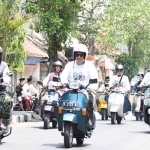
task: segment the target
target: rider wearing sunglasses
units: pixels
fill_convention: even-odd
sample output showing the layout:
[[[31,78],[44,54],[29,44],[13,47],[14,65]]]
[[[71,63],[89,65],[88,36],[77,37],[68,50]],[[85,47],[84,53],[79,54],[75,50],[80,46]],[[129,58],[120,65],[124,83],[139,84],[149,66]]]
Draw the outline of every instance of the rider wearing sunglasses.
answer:
[[[75,46],[73,50],[74,60],[74,61],[69,62],[65,67],[60,77],[63,84],[65,83],[69,83],[71,81],[76,81],[78,82],[85,87],[89,84],[89,80],[92,79],[97,79],[97,82],[98,80],[98,74],[96,68],[93,63],[85,59],[88,55],[88,51],[87,47],[83,44],[79,44]],[[96,104],[95,101],[93,94],[90,92],[88,92],[90,104],[92,105],[91,108],[91,112],[89,113],[93,114],[93,101],[95,105]],[[98,86],[98,82],[96,84],[92,84],[87,88],[91,89],[88,91],[92,91],[97,90]],[[91,121],[92,123],[92,119],[91,117]],[[93,116],[92,114],[91,116]]]

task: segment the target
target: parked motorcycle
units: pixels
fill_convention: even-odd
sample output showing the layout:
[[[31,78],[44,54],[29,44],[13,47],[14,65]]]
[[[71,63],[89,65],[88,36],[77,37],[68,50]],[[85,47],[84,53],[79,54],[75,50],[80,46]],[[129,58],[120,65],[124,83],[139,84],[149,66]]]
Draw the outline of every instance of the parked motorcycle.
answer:
[[[135,96],[133,100],[132,109],[132,114],[136,117],[136,121],[142,120],[143,116],[143,101],[144,95],[140,90],[138,93],[134,93]]]
[[[32,96],[32,98],[29,96],[25,96],[23,101],[23,97],[19,96],[21,97],[18,97],[17,103],[13,106],[13,110],[16,111],[22,111],[22,110],[19,104],[19,100],[20,102],[21,100],[23,105],[24,111],[33,111],[37,113],[35,114],[39,114],[40,110],[40,106],[38,97],[36,94]],[[27,109],[26,103],[25,100],[29,100],[30,101],[30,105],[31,105],[30,109]]]
[[[0,118],[10,118],[8,119],[3,119],[3,123],[6,127],[6,130],[2,129],[1,127],[0,130],[0,144],[2,140],[2,139],[10,135],[12,130],[12,126],[11,128],[10,125],[9,125],[11,121],[12,115],[11,109],[13,104],[13,102],[11,98],[6,92],[2,91],[0,91]],[[12,76],[13,74],[14,73],[10,72],[6,75],[8,76]],[[0,86],[6,86],[8,85],[4,85],[0,84]],[[0,78],[1,79],[4,77]]]
[[[73,143],[73,138],[76,138],[76,141],[78,145],[82,145],[84,141],[84,138],[90,138],[92,135],[93,131],[95,127],[96,120],[95,115],[92,111],[92,113],[89,111],[91,102],[89,97],[88,96],[88,92],[87,87],[84,87],[77,82],[70,82],[68,86],[67,87],[69,90],[62,95],[61,98],[59,107],[58,112],[58,130],[61,131],[61,135],[64,136],[64,146],[67,148],[71,148]],[[97,79],[93,79],[92,81],[91,79],[89,85],[93,83],[97,83]],[[92,117],[92,119],[93,119],[91,124],[87,123],[89,122],[89,113]]]
[[[123,107],[124,109],[124,93],[121,92],[119,88],[120,87],[116,88],[110,91],[109,97],[108,100],[108,115],[111,119],[111,124],[115,124],[117,120],[118,125],[119,124],[121,124],[122,119],[124,116]]]
[[[43,101],[42,112],[41,111],[42,116],[41,114],[42,119],[44,122],[44,129],[48,129],[50,125],[50,122],[52,122],[52,127],[55,128],[57,127],[58,117],[58,107],[60,98],[60,94],[57,92],[56,87],[58,85],[50,84],[49,84],[43,95],[41,100]],[[43,85],[42,81],[38,81],[38,84],[42,86],[43,86]]]
[[[97,92],[100,93],[98,104],[98,111],[101,115],[102,120],[108,120],[107,110],[108,106],[106,99],[106,94],[108,94],[108,92],[106,91],[102,91],[104,92]]]

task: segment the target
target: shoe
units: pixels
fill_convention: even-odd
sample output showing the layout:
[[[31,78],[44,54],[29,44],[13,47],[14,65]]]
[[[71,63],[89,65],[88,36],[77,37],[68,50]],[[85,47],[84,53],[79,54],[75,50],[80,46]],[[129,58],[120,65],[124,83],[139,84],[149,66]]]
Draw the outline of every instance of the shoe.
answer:
[[[5,125],[1,123],[0,128],[2,130],[6,130],[6,129]]]
[[[91,118],[90,120],[89,118],[88,125],[91,126],[93,122]]]

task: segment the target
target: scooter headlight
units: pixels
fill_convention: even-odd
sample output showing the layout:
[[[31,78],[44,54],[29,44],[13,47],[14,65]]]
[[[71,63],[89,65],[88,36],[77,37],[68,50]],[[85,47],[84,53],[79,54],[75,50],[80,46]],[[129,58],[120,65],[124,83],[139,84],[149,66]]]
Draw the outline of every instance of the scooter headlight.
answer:
[[[70,82],[69,84],[69,88],[72,89],[79,89],[80,85],[80,83],[76,82]]]

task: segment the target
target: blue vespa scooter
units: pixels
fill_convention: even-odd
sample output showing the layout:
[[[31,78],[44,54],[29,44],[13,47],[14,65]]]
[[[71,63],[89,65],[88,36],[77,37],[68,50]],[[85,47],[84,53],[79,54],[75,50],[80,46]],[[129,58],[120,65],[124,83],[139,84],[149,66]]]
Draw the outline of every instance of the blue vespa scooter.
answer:
[[[88,92],[87,88],[90,84],[95,83],[97,83],[97,79],[92,79],[86,87],[84,87],[77,82],[70,82],[69,85],[69,90],[65,93],[62,95],[59,106],[58,113],[58,130],[61,131],[61,135],[64,136],[64,146],[67,148],[71,148],[73,143],[73,138],[76,138],[76,141],[78,145],[82,145],[84,141],[84,138],[90,138],[95,127],[96,120],[95,115],[94,113],[91,113],[92,118],[92,123],[90,124],[88,124],[89,118],[89,113],[88,109],[89,101],[86,93]]]

